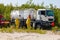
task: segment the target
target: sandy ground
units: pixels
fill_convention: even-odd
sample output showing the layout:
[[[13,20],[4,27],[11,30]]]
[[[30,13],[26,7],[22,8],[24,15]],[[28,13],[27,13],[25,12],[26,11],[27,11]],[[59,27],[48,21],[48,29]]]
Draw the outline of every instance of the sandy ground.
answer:
[[[48,31],[47,34],[43,34],[33,33],[15,33],[17,32],[11,33],[1,33],[0,31],[0,40],[60,40],[60,35],[55,34],[50,31]]]

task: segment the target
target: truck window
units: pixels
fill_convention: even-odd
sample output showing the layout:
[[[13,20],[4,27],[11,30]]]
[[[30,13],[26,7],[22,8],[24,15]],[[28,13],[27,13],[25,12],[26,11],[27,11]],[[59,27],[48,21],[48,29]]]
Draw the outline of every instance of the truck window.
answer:
[[[47,10],[47,16],[54,16],[54,14],[52,10]]]
[[[41,15],[45,15],[45,11],[41,11]]]

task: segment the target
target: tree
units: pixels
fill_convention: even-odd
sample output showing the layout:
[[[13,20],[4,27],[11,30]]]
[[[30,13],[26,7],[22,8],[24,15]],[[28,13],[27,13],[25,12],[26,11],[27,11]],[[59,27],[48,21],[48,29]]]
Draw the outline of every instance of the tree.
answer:
[[[26,2],[26,3],[31,5],[33,0],[30,0]]]
[[[0,4],[0,14],[3,14],[5,9],[4,4]]]
[[[44,6],[44,2],[42,2],[40,8],[43,8],[41,9],[46,8]]]
[[[52,3],[51,5],[50,3],[50,9],[53,9],[54,8]]]
[[[10,14],[13,9],[13,8],[12,4],[5,6],[5,8],[4,15],[6,19],[10,19]]]

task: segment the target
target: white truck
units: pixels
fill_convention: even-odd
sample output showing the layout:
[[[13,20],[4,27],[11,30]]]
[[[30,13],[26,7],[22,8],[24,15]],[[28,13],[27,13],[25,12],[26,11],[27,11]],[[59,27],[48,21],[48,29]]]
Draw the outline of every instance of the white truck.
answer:
[[[22,25],[26,26],[26,23],[25,23],[28,16],[29,15],[31,15],[31,26],[36,29],[37,28],[46,28],[51,29],[52,26],[54,26],[54,12],[52,10],[48,9],[37,9],[39,10],[31,9],[26,9],[24,10],[13,10],[11,13],[11,20],[15,19],[16,18],[20,19]]]

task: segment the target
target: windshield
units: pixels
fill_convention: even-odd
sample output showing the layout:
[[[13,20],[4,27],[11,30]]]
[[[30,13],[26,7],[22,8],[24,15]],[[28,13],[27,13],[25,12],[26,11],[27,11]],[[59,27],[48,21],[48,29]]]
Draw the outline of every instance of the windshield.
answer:
[[[53,11],[51,10],[47,10],[47,16],[54,16]]]

